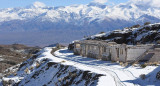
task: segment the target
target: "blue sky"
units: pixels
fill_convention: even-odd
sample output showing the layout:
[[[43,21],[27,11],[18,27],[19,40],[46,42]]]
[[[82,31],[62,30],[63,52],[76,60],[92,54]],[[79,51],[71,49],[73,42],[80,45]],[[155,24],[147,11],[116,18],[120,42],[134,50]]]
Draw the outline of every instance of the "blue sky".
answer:
[[[0,0],[0,8],[4,8],[17,7],[24,7],[30,5],[35,2],[38,1],[43,3],[47,5],[48,6],[64,6],[76,4],[87,4],[93,1],[95,1],[111,5],[112,4],[114,3],[115,4],[127,2],[129,0]]]

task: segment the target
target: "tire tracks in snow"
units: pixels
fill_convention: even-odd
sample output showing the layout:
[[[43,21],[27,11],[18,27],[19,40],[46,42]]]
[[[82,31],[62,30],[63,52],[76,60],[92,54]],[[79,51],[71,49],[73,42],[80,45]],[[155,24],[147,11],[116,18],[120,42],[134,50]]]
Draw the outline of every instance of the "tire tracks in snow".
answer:
[[[108,74],[114,79],[116,86],[126,86],[128,85],[124,84],[118,76],[117,73],[111,70],[102,68],[100,67],[90,66],[92,65],[87,65],[87,63],[79,63],[72,60],[74,59],[67,59],[68,60],[75,64],[76,65],[80,64],[81,65],[82,65],[93,68],[99,70],[106,72]],[[68,54],[65,55],[65,53],[63,57],[61,56],[54,55],[57,57],[60,58],[67,60],[65,59],[67,58],[63,58]]]
[[[109,74],[114,80],[117,86],[128,86],[120,79],[122,78],[118,76],[120,75],[115,72],[121,70],[119,71],[123,72],[123,74],[127,77],[132,79],[128,79],[130,80],[133,80],[138,78],[136,77],[135,77],[133,73],[130,71],[125,69],[117,68],[119,67],[115,67],[111,66],[113,67],[103,64],[97,64],[93,62],[95,61],[91,62],[93,61],[80,61],[79,59],[83,58],[86,59],[83,57],[81,57],[77,59],[76,55],[75,58],[73,54],[74,53],[68,52],[58,52],[61,50],[57,50],[59,51],[55,51],[59,53],[60,54],[55,54],[56,57],[61,58],[65,60],[67,60],[73,63],[82,65],[93,68],[99,70],[103,71]],[[137,86],[137,84],[134,84],[133,82],[130,84]],[[69,57],[72,56],[71,58]]]

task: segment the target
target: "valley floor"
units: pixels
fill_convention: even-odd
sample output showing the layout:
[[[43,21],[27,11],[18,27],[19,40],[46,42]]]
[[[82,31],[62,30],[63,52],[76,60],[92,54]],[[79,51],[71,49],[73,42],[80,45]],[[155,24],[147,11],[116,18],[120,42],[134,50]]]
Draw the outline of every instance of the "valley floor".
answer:
[[[66,60],[66,62],[62,64],[72,65],[78,68],[84,70],[88,70],[97,73],[107,75],[105,76],[100,77],[98,84],[100,86],[131,86],[138,85],[143,86],[150,85],[155,86],[159,86],[160,82],[160,81],[156,80],[156,74],[159,70],[160,72],[160,67],[154,66],[147,66],[146,68],[142,68],[138,66],[136,67],[131,66],[123,67],[118,64],[119,63],[114,63],[107,61],[102,61],[90,58],[84,57],[73,55],[72,51],[70,51],[66,49],[62,49],[57,51],[53,54],[57,57]],[[138,77],[142,74],[144,74],[146,75],[146,79],[144,80]]]

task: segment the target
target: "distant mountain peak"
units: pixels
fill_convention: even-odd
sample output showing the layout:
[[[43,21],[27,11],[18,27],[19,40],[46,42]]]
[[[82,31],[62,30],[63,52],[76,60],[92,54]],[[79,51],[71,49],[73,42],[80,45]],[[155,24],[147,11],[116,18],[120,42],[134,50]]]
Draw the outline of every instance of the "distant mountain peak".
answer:
[[[101,3],[96,2],[92,2],[87,5],[89,6],[95,6],[103,9],[104,7],[105,9],[106,5]]]
[[[38,1],[35,2],[29,7],[34,8],[43,8],[47,6],[43,3]]]

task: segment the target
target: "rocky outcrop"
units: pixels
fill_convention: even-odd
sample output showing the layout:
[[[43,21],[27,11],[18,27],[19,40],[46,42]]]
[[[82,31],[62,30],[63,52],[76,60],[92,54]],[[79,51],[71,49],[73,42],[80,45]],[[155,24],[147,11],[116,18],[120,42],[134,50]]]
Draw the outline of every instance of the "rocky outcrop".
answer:
[[[160,39],[160,24],[156,23],[158,24],[151,24],[143,26],[137,27],[136,28],[132,26],[133,27],[125,28],[122,30],[116,30],[106,34],[102,36],[98,36],[91,38],[93,37],[88,37],[87,40],[89,39],[98,40],[106,40],[113,41],[119,44],[124,44],[122,43],[129,44],[134,44],[132,45],[139,44],[147,44],[152,43],[156,44],[159,43]]]

